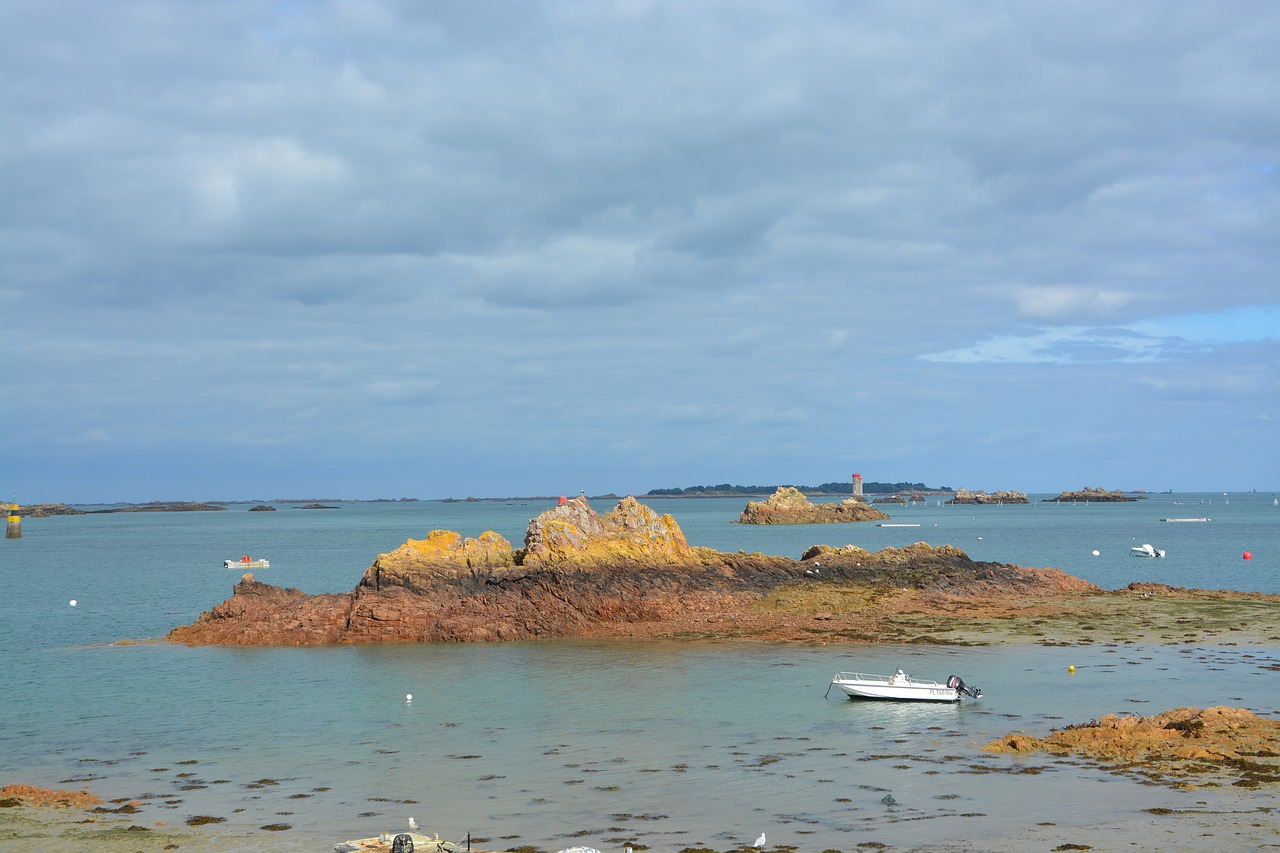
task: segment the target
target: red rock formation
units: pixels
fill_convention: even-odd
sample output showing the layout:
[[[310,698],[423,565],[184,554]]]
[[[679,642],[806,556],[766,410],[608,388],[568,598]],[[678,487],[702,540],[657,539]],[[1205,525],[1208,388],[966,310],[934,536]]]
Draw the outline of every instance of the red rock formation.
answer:
[[[690,546],[672,517],[659,515],[629,497],[602,519],[580,498],[537,516],[528,527],[525,548],[514,552],[504,538],[490,531],[475,539],[439,529],[376,558],[351,594],[312,595],[259,583],[249,573],[235,586],[232,597],[204,614],[193,624],[170,631],[170,640],[195,644],[291,644],[506,640],[558,636],[628,636],[642,623],[673,623],[697,614],[707,618],[749,607],[778,586],[814,575],[808,564],[781,557],[720,553]],[[888,549],[873,555],[861,549],[814,549],[805,558],[820,557],[822,579],[880,585],[925,587],[935,583],[950,592],[1007,582],[1033,587],[1038,571],[971,561],[963,551],[918,544],[907,549]],[[1058,577],[1045,575],[1040,592],[1059,588]]]

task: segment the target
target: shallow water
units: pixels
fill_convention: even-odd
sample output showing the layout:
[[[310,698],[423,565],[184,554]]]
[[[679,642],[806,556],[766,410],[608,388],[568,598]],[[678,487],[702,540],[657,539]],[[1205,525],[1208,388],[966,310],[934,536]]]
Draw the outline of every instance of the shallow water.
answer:
[[[428,830],[455,839],[470,831],[495,847],[530,844],[551,850],[582,843],[606,851],[636,839],[654,849],[737,846],[767,830],[770,844],[849,849],[867,840],[906,846],[977,837],[1039,822],[1092,823],[1153,806],[1183,807],[1218,795],[1145,786],[1068,761],[990,755],[978,747],[1016,728],[1036,734],[1111,712],[1148,714],[1183,705],[1233,705],[1273,715],[1280,709],[1276,646],[804,646],[742,642],[560,641],[475,645],[230,649],[113,642],[161,635],[225,598],[240,573],[221,569],[221,561],[247,552],[273,561],[259,578],[312,591],[348,591],[375,555],[439,526],[472,535],[494,528],[518,543],[537,502],[343,504],[341,510],[109,515],[24,520],[24,538],[1,546],[6,691],[0,692],[0,772],[5,780],[90,789],[104,797],[144,798],[138,821],[180,824],[193,815],[213,815],[261,836],[263,849],[327,849],[334,841],[402,828],[411,813]],[[892,509],[895,518],[920,519],[922,528],[828,525],[759,529],[731,524],[743,501],[652,501],[654,508],[673,513],[694,545],[796,555],[817,541],[875,548],[921,540],[957,544],[978,558],[1059,567],[1110,588],[1141,578],[1193,586],[1264,588],[1274,583],[1277,514],[1262,496],[1232,496],[1210,524],[1159,525],[1169,509],[1152,504]],[[984,689],[984,699],[953,707],[863,703],[823,695],[836,670],[893,671],[941,680],[953,672]],[[1133,534],[1171,552],[1166,560],[1137,560],[1127,554]],[[1239,541],[1247,541],[1255,559],[1241,567]],[[283,834],[256,830],[274,822],[293,826]]]

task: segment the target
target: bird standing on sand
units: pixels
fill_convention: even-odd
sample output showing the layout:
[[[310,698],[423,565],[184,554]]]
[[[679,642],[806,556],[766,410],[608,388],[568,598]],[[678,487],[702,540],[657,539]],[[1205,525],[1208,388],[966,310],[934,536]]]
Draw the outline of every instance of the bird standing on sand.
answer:
[[[411,832],[416,832],[419,828],[418,824],[413,816],[408,817],[408,825]]]
[[[763,848],[766,843],[766,838],[765,833],[762,832],[760,836],[756,839],[753,845],[753,848]]]

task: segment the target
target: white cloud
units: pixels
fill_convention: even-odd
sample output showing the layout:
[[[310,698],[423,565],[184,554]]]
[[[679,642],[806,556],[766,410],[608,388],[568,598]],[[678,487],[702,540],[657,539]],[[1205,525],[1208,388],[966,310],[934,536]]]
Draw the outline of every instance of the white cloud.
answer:
[[[1023,287],[1017,293],[1016,298],[1019,315],[1032,320],[1058,322],[1085,319],[1106,320],[1114,317],[1135,300],[1135,295],[1127,292],[1076,286],[1060,286]]]

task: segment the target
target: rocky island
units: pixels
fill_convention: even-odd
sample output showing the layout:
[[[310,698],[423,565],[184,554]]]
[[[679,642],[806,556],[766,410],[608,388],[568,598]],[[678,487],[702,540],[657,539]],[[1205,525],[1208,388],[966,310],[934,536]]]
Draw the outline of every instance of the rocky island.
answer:
[[[221,505],[204,502],[197,501],[193,502],[153,502],[142,504],[133,504],[117,507],[90,511],[91,514],[153,512],[225,511],[226,507]]]
[[[16,514],[22,517],[41,518],[56,516],[79,515],[85,515],[85,511],[63,504],[47,503],[19,506]]]
[[[1118,490],[1109,491],[1098,487],[1087,487],[1076,491],[1062,491],[1058,497],[1044,500],[1044,502],[1080,502],[1087,503],[1110,502],[1135,502],[1143,498],[1132,496]]]
[[[877,599],[900,599],[891,608],[902,616],[901,596],[967,597],[999,591],[1022,598],[1099,590],[1056,569],[1031,569],[972,560],[958,548],[920,544],[872,553],[854,546],[812,548],[800,560],[757,554],[728,554],[689,545],[675,520],[627,497],[602,517],[580,496],[532,518],[520,550],[491,530],[473,539],[440,529],[376,558],[351,593],[312,595],[259,582],[248,573],[234,587],[232,597],[201,615],[194,624],[173,629],[167,639],[192,644],[290,645],[295,644],[514,640],[543,637],[676,636],[738,635],[773,638],[875,631]]]
[[[954,497],[944,502],[949,505],[994,505],[1017,504],[1031,504],[1026,494],[1015,491],[1001,491],[991,494],[980,491],[975,493],[962,488],[957,490]]]
[[[780,487],[766,502],[748,502],[738,520],[739,524],[802,524],[855,522],[889,520],[889,515],[855,498],[846,499],[838,503],[812,504],[804,494],[794,487]]]

